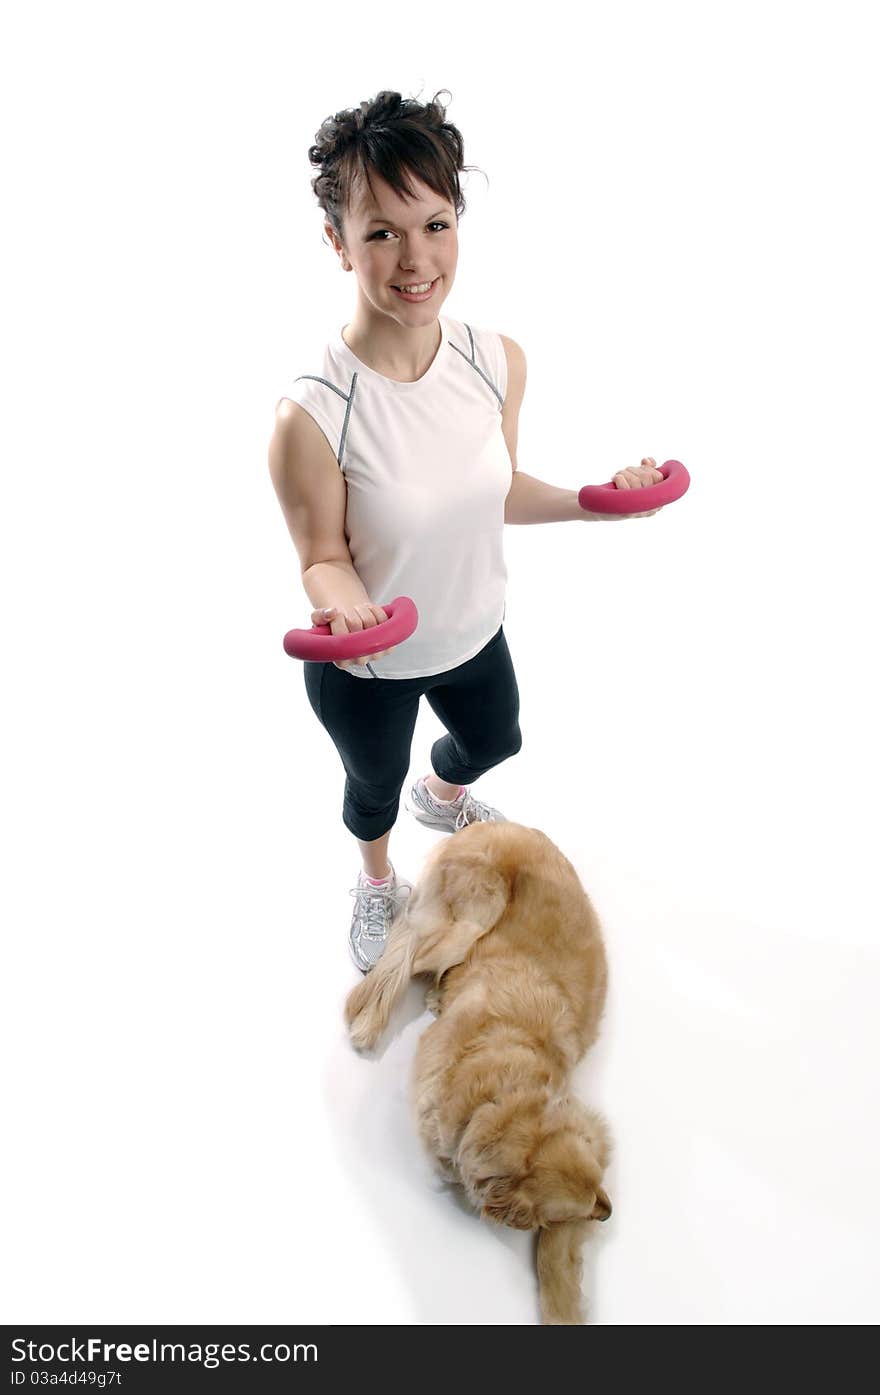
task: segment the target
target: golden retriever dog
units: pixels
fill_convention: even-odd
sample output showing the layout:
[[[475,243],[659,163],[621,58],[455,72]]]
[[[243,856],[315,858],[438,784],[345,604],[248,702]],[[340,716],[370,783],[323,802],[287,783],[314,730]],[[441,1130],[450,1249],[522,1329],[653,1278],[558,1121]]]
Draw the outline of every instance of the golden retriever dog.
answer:
[[[581,1324],[581,1247],[591,1221],[608,1219],[612,1206],[601,1183],[612,1145],[606,1122],[569,1093],[569,1075],[596,1037],[606,994],[607,967],[599,919],[570,862],[542,832],[513,822],[480,822],[464,828],[433,848],[406,906],[392,926],[384,956],[348,996],[345,1011],[352,1042],[359,1049],[374,1047],[412,975],[434,976],[427,1004],[437,1017],[418,1040],[413,1091],[419,1135],[444,1176],[460,1184],[472,1205],[488,1220],[538,1233],[537,1262],[542,1322],[550,1324]]]

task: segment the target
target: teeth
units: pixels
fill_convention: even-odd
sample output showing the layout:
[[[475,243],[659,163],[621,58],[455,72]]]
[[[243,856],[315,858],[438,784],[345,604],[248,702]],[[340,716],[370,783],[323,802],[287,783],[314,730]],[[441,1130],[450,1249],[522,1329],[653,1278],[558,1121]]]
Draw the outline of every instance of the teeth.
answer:
[[[402,286],[397,288],[403,291],[411,294],[422,293],[428,290],[433,283],[429,281],[429,282],[413,286]]]

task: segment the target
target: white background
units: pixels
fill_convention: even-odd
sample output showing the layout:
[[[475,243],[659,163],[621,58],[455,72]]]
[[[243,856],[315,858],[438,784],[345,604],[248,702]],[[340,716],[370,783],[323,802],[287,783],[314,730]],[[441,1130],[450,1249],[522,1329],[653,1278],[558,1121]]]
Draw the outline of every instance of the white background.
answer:
[[[604,923],[613,981],[602,1039],[578,1075],[583,1096],[607,1112],[618,1146],[607,1184],[616,1209],[589,1252],[584,1283],[596,1324],[870,1323],[877,1320],[878,1245],[877,582],[873,559],[878,501],[877,51],[867,3],[662,3],[407,6],[182,3],[33,5],[6,10],[0,52],[3,154],[3,834],[5,1106],[3,1320],[52,1322],[535,1323],[531,1238],[486,1227],[433,1184],[407,1113],[408,1068],[425,1016],[414,989],[384,1055],[359,1060],[347,1046],[340,1009],[356,976],[346,950],[358,849],[341,821],[343,770],[280,640],[310,609],[265,462],[276,400],[306,364],[300,348],[337,331],[354,311],[354,286],[323,239],[306,153],[323,118],[389,87],[426,101],[441,88],[476,173],[466,176],[458,272],[445,312],[515,337],[529,358],[518,455],[522,470],[566,488],[603,480],[645,455],[684,460],[693,479],[686,498],[649,520],[509,528],[507,636],[520,684],[523,750],[475,787],[509,817],[544,829],[575,863]],[[397,871],[414,882],[434,836],[402,812],[390,845]],[[413,745],[412,776],[424,773],[439,723],[424,702]]]

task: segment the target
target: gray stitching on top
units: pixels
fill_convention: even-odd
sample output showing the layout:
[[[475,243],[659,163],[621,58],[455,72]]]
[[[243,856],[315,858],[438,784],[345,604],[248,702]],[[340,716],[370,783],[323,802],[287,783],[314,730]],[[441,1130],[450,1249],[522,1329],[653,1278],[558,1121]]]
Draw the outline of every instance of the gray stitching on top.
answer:
[[[471,345],[471,356],[469,357],[460,347],[449,340],[450,346],[462,355],[466,360],[484,380],[495,394],[503,409],[504,400],[502,395],[496,386],[483,370],[475,363],[475,349],[473,335],[471,331],[470,326],[466,324],[465,326],[468,331]]]
[[[350,392],[347,396],[338,386],[318,375],[299,375],[294,381],[305,379],[317,381],[329,387],[346,401],[347,407],[342,430],[339,449],[337,456],[337,462],[342,468],[342,459],[345,441],[358,373],[354,371],[351,384]]]
[[[356,371],[353,374],[346,412],[343,425],[340,442],[339,453],[337,458],[340,468],[344,469],[342,462],[347,432],[354,399],[356,386],[358,375]]]
[[[348,401],[348,398],[344,392],[333,383],[317,375],[307,375],[300,375],[293,381],[298,381],[305,378],[318,381],[327,386],[340,395],[344,400]]]

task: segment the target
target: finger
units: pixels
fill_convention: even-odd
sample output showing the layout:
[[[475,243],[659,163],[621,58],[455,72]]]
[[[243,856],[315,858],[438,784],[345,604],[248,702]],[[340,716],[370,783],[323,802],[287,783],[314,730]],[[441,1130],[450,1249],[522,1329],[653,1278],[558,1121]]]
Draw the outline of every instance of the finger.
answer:
[[[625,471],[617,472],[613,477],[613,481],[617,488],[631,488],[631,483]]]
[[[388,618],[387,614],[382,607],[371,603],[365,603],[358,607],[358,613],[363,623],[364,629],[372,628]]]
[[[363,629],[372,628],[378,623],[371,603],[360,603],[357,608],[357,613]]]
[[[313,625],[324,624],[329,623],[332,618],[337,614],[337,607],[328,607],[326,608],[319,608],[312,610],[310,618]]]

